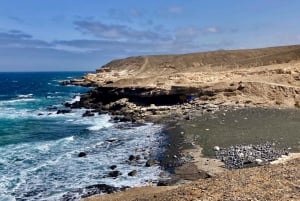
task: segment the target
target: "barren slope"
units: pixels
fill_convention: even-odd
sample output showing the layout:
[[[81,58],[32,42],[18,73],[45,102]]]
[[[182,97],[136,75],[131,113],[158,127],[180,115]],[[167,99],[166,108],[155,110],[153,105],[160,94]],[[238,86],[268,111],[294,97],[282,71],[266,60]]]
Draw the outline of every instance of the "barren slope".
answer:
[[[85,76],[85,80],[102,87],[115,87],[119,88],[128,87],[149,87],[158,89],[171,90],[179,87],[188,88],[192,87],[203,91],[209,91],[206,93],[197,93],[192,95],[199,96],[203,96],[203,94],[211,94],[210,100],[226,101],[232,103],[238,102],[247,104],[272,105],[292,106],[300,104],[299,94],[300,90],[300,45],[292,46],[277,47],[258,49],[221,51],[176,55],[145,56],[133,57],[113,61],[98,69],[96,74],[89,74]],[[190,93],[188,89],[185,93]]]
[[[123,193],[117,193],[109,195],[95,196],[83,200],[87,201],[167,201],[215,201],[219,200],[230,201],[237,200],[241,201],[256,200],[272,200],[277,201],[300,200],[300,174],[299,170],[300,166],[300,159],[296,159],[284,164],[274,165],[230,171],[226,172],[215,177],[182,185],[174,189],[174,187],[145,187],[129,189],[129,190]]]

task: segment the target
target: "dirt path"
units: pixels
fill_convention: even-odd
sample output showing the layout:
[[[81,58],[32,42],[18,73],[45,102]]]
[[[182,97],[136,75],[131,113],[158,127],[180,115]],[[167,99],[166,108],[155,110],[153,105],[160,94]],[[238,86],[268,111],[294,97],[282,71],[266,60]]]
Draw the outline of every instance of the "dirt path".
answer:
[[[149,58],[146,56],[144,56],[145,62],[144,63],[140,68],[135,74],[136,79],[137,78],[142,76],[143,77],[144,76],[143,73],[147,68],[147,67],[149,63]]]

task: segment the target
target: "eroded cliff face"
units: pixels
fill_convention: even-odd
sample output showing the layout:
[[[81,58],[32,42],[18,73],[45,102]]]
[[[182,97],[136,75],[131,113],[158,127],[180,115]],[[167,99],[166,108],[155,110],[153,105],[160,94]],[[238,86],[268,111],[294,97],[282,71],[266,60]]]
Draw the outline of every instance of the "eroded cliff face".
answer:
[[[121,112],[116,112],[116,108],[120,109],[125,107],[130,114],[134,111],[138,111],[132,113],[142,115],[140,111],[147,110],[142,108],[155,105],[157,110],[161,107],[177,108],[178,105],[187,104],[191,109],[195,109],[199,105],[207,104],[222,105],[249,106],[278,107],[300,107],[300,46],[288,46],[281,47],[247,50],[221,51],[180,55],[130,57],[130,58],[112,61],[101,68],[94,74],[86,74],[82,80],[74,80],[70,83],[88,86],[95,86],[93,90],[83,96],[81,102],[76,104],[84,107],[91,108],[96,108],[100,111],[122,114]],[[120,100],[123,100],[122,107],[113,105]],[[124,108],[123,114],[128,114],[125,110]],[[153,113],[165,113],[157,111]],[[156,110],[152,107],[151,111]]]

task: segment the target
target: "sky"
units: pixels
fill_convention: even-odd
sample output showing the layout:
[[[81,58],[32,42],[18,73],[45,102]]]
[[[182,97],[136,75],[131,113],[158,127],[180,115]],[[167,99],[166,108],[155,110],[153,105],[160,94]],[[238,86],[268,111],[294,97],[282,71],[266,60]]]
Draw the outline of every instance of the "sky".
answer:
[[[92,0],[0,0],[0,71],[93,71],[111,60],[140,55],[175,54],[218,50],[223,49],[237,49],[254,48],[274,46],[300,44],[300,28],[299,24],[300,16],[300,0],[256,0],[246,1],[240,0],[163,0],[159,1],[147,0],[112,0],[106,1]]]

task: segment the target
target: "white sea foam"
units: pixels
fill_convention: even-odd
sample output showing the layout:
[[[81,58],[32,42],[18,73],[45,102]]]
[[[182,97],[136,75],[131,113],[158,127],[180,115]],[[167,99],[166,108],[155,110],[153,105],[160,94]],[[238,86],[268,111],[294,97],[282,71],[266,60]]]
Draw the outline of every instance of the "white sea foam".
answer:
[[[2,170],[0,167],[0,192],[4,192],[0,196],[0,200],[2,200],[14,192],[16,197],[32,193],[25,199],[32,200],[40,199],[49,200],[59,200],[64,193],[71,189],[76,189],[99,183],[105,183],[109,185],[120,186],[134,186],[150,184],[154,181],[158,180],[160,171],[159,166],[147,167],[143,165],[146,161],[142,156],[141,165],[132,166],[125,162],[131,154],[138,155],[142,155],[148,152],[156,152],[159,148],[161,127],[157,125],[149,124],[140,127],[133,127],[129,129],[121,129],[114,127],[108,130],[100,130],[98,134],[89,134],[85,136],[73,136],[51,141],[25,143],[10,145],[4,147],[0,147],[0,157],[6,164]],[[109,177],[103,178],[109,171],[109,165],[116,165],[123,174],[115,179]],[[138,177],[131,177],[126,174],[134,169],[138,171]],[[76,157],[80,151],[86,152],[87,156],[82,158]],[[107,142],[106,139],[111,139],[116,137],[120,141],[112,142]]]
[[[31,94],[23,94],[16,96],[19,98],[29,98],[33,96],[33,94],[29,93]]]
[[[65,138],[66,141],[73,141],[74,140],[74,136],[69,137]]]
[[[47,95],[46,98],[49,99],[53,99],[62,98],[64,96],[55,96]]]
[[[78,101],[80,101],[80,97],[81,96],[77,95],[70,101],[67,102],[71,104],[72,104]]]
[[[9,100],[0,101],[0,106],[3,105],[12,104],[19,103],[23,103],[35,101],[38,99],[30,98],[23,99],[23,98],[21,99],[17,99]]]
[[[109,123],[110,117],[109,115],[97,115],[93,118],[85,118],[84,120],[80,120],[85,124],[92,124],[92,126],[89,126],[87,129],[91,131],[95,131],[100,130],[100,129],[109,127],[113,125],[110,121]]]

